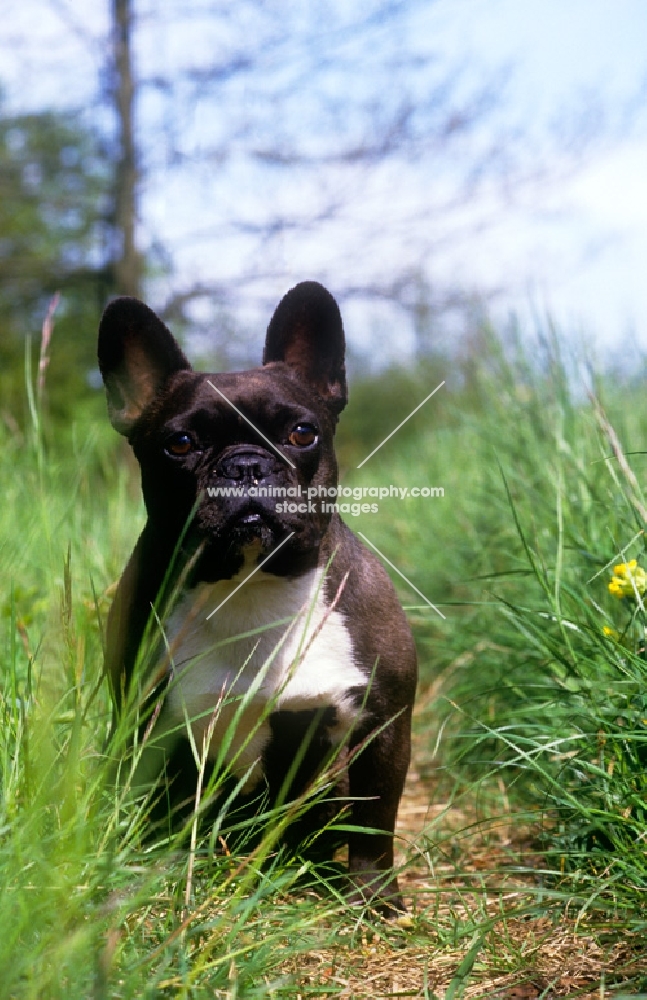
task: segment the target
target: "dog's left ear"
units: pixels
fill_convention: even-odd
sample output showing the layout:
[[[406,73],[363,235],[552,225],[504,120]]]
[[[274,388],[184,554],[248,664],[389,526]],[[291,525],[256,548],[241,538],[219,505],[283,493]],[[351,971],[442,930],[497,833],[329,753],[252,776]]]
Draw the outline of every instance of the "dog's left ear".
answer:
[[[175,339],[166,326],[150,308],[136,298],[122,297],[111,302],[105,309],[99,328],[98,353],[99,365],[106,389],[110,420],[117,431],[128,436],[145,408],[156,396],[173,373],[182,370],[190,370],[191,366]]]
[[[268,327],[262,363],[285,362],[312,384],[318,393],[329,405],[336,415],[346,406],[347,396],[344,359],[345,353],[345,337],[339,308],[333,296],[318,282],[308,281],[298,284],[285,295],[277,307]]]

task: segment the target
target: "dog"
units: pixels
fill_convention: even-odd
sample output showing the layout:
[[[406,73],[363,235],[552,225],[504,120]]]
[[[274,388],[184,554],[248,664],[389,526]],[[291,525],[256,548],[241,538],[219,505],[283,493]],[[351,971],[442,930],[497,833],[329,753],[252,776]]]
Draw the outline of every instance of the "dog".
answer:
[[[135,298],[117,298],[106,307],[99,328],[98,356],[113,427],[128,439],[140,465],[147,521],[118,586],[108,619],[106,663],[117,713],[122,710],[136,677],[141,697],[153,690],[156,707],[148,722],[137,775],[142,782],[166,781],[167,801],[191,803],[196,795],[196,749],[228,769],[242,800],[266,790],[274,801],[300,796],[337,752],[348,762],[337,770],[337,811],[345,805],[353,812],[347,839],[351,899],[393,915],[404,908],[393,867],[394,825],[410,758],[411,717],[417,678],[416,651],[409,626],[386,571],[339,517],[334,496],[338,473],[334,447],[335,425],[347,401],[344,330],[337,302],[322,285],[308,280],[296,285],[282,298],[268,326],[262,366],[248,371],[208,375],[194,371],[170,331],[151,309]],[[313,806],[300,820],[300,838],[326,822]],[[144,644],[153,649],[142,681],[138,664]]]

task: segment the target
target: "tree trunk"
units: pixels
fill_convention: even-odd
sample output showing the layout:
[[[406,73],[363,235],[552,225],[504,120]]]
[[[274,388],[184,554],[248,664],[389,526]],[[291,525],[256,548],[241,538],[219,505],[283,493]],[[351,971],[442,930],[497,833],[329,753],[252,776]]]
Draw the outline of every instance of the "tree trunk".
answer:
[[[140,296],[141,258],[136,248],[135,242],[138,171],[137,156],[133,124],[134,84],[132,58],[132,31],[133,23],[132,0],[112,0],[113,40],[113,97],[117,123],[118,156],[116,161],[114,218],[117,242],[114,265],[115,291],[121,295]]]

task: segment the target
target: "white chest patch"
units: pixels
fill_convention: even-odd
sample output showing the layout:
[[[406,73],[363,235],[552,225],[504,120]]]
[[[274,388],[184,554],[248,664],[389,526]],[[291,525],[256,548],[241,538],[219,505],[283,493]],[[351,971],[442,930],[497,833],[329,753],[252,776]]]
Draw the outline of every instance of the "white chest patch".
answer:
[[[155,733],[168,747],[171,730],[179,736],[187,724],[191,725],[198,751],[215,760],[221,753],[238,779],[248,775],[245,784],[248,791],[262,775],[259,759],[271,735],[267,709],[295,711],[332,707],[336,709],[336,724],[330,735],[333,742],[341,740],[356,720],[358,710],[351,689],[365,686],[369,678],[355,663],[350,635],[340,612],[327,609],[324,600],[322,570],[312,570],[296,579],[281,578],[260,571],[236,590],[254,566],[246,565],[235,579],[199,585],[181,598],[167,621],[166,636],[170,653],[172,680]]]

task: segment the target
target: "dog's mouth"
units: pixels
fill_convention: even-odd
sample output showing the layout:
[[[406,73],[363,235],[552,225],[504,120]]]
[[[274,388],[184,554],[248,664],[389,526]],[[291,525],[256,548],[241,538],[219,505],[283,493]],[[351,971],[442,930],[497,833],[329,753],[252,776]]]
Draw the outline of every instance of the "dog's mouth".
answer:
[[[262,556],[267,555],[278,542],[284,532],[276,522],[266,514],[257,510],[246,510],[232,517],[229,522],[226,532],[231,548],[244,548],[248,545],[260,542],[260,551]]]
[[[248,512],[235,519],[237,524],[243,526],[252,530],[258,527],[259,529],[264,523],[264,517],[258,512]]]
[[[247,507],[230,516],[217,535],[204,537],[201,546],[201,551],[192,573],[192,582],[210,582],[220,579],[227,579],[236,575],[252,555],[257,562],[266,559],[285,537],[287,531],[275,518],[263,511]]]

